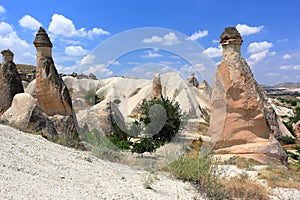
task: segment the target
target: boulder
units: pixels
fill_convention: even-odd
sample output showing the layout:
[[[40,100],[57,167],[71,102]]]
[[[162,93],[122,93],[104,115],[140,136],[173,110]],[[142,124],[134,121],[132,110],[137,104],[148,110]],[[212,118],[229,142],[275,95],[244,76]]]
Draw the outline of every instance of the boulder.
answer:
[[[48,137],[53,138],[57,137],[57,133],[53,123],[50,121],[38,103],[30,94],[25,93],[21,93],[14,96],[11,107],[2,115],[2,118],[6,120],[11,124],[15,126],[24,130],[30,130],[40,132]]]
[[[0,116],[10,107],[14,96],[19,93],[23,93],[24,91],[21,78],[20,77],[15,64],[13,61],[13,58],[14,54],[8,49],[9,50],[5,50],[1,51],[2,57],[2,63],[0,66]]]
[[[53,124],[57,132],[59,138],[67,138],[72,136],[76,131],[76,129],[73,118],[72,116],[66,116],[57,114],[55,115],[49,117],[49,118]]]
[[[45,30],[41,27],[36,35],[34,42],[37,52],[37,60],[36,83],[36,97],[39,103],[47,115],[50,116],[58,114],[66,116],[72,116],[72,104],[68,89],[59,75],[55,67],[54,62],[52,58],[52,44]]]
[[[218,67],[215,77],[212,94],[210,123],[209,134],[212,138],[212,148],[219,154],[236,154],[241,156],[258,160],[265,163],[276,163],[287,164],[287,155],[273,135],[271,126],[267,121],[267,117],[264,110],[266,102],[260,88],[254,78],[250,68],[246,62],[241,56],[240,51],[240,47],[243,41],[238,31],[233,27],[228,27],[221,35],[220,40],[223,50],[222,60]]]

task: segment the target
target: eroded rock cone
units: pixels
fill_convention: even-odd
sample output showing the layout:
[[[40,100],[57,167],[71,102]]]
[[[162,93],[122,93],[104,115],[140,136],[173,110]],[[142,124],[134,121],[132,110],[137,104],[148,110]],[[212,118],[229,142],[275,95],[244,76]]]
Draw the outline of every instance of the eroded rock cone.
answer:
[[[154,73],[153,82],[153,97],[156,98],[161,98],[162,96],[162,87],[161,83],[160,74],[156,72]]]
[[[2,63],[0,67],[0,116],[10,107],[14,96],[18,93],[23,93],[24,91],[21,78],[20,77],[15,64],[13,61],[13,58],[14,54],[8,49],[6,50],[1,51],[2,57]]]
[[[218,67],[214,82],[211,103],[211,116],[209,134],[213,140],[213,148],[219,154],[232,154],[255,159],[264,163],[279,163],[286,164],[287,160],[287,155],[273,135],[265,116],[264,111],[264,107],[265,101],[261,91],[251,72],[250,68],[240,54],[240,47],[243,41],[237,29],[233,27],[226,28],[221,36],[220,41],[223,48],[223,53],[222,60]]]
[[[45,30],[41,27],[36,35],[34,42],[37,52],[37,60],[36,83],[36,97],[39,103],[42,107],[45,112],[48,116],[52,116],[58,114],[66,116],[72,116],[72,104],[68,89],[59,75],[55,67],[54,62],[52,58],[52,44]]]

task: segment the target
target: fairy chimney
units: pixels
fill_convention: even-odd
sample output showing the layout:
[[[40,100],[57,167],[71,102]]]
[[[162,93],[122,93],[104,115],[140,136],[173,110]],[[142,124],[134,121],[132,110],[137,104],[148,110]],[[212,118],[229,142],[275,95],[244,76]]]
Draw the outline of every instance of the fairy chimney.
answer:
[[[66,116],[72,116],[72,104],[68,89],[59,75],[55,67],[54,62],[52,58],[52,44],[44,28],[40,27],[40,28],[35,38],[33,43],[36,48],[37,52],[37,59],[36,82],[36,97],[45,112],[48,116],[52,116],[58,114]]]
[[[3,50],[1,51],[2,57],[2,63],[0,67],[0,116],[11,106],[13,98],[17,93],[21,93],[24,92],[22,81],[17,70],[17,68],[13,60],[14,55],[12,51],[8,49],[7,50]]]
[[[266,163],[281,163],[286,164],[287,156],[279,143],[272,134],[272,130],[267,122],[264,110],[265,101],[262,92],[254,78],[250,68],[244,59],[241,57],[240,48],[243,41],[239,32],[233,27],[227,27],[219,39],[223,49],[222,60],[218,67],[215,77],[212,94],[211,103],[211,110],[209,134],[212,138],[212,146],[216,153],[220,155],[238,155],[242,157],[251,158]]]
[[[154,73],[153,84],[153,89],[152,94],[153,92],[153,97],[156,98],[160,99],[162,96],[162,87],[161,83],[160,74],[157,72]]]

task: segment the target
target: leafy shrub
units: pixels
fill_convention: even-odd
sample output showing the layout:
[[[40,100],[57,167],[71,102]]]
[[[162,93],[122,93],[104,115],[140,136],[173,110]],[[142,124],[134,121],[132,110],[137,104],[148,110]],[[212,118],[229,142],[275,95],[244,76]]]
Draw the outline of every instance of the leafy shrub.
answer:
[[[102,101],[103,99],[104,101],[104,97],[101,97],[101,98],[97,95],[95,90],[91,89],[93,90],[88,90],[85,95],[84,97],[87,102],[91,105],[93,105],[98,103]]]
[[[298,145],[294,147],[297,152],[300,153],[300,145],[299,147]]]
[[[287,136],[283,136],[283,137],[278,138],[278,142],[279,141],[285,144],[295,144],[296,142],[296,140],[292,138]]]
[[[115,99],[114,98],[113,103],[117,105],[121,103],[121,100],[119,99]]]
[[[149,113],[152,106],[157,105],[161,105],[165,110],[167,117],[165,123],[163,127],[157,134],[153,135],[153,139],[155,140],[159,140],[163,142],[169,142],[175,136],[178,131],[180,127],[181,119],[182,116],[180,107],[178,103],[176,102],[171,101],[169,98],[165,99],[160,99],[154,98],[148,101],[144,99],[141,105],[140,110],[142,116],[140,120],[142,121],[145,126],[149,125],[151,123],[152,126],[156,127],[155,123],[151,122],[150,113]],[[161,123],[161,121],[157,120],[158,123]],[[156,115],[158,116],[161,114],[159,113]],[[149,129],[152,127],[148,128]]]

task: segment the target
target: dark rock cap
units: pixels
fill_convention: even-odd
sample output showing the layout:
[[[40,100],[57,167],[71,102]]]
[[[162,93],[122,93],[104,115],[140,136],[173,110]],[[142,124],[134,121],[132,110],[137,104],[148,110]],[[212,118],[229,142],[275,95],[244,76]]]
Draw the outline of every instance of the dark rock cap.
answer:
[[[241,36],[237,29],[234,27],[226,27],[224,31],[220,37],[220,42],[222,45],[231,44],[239,44],[241,45],[243,41]]]
[[[1,53],[3,56],[7,55],[14,56],[13,52],[9,49],[5,50],[2,50]]]
[[[48,35],[43,27],[40,27],[38,33],[37,33],[33,43],[35,46],[36,47],[50,47],[52,48],[53,46],[48,36]]]

